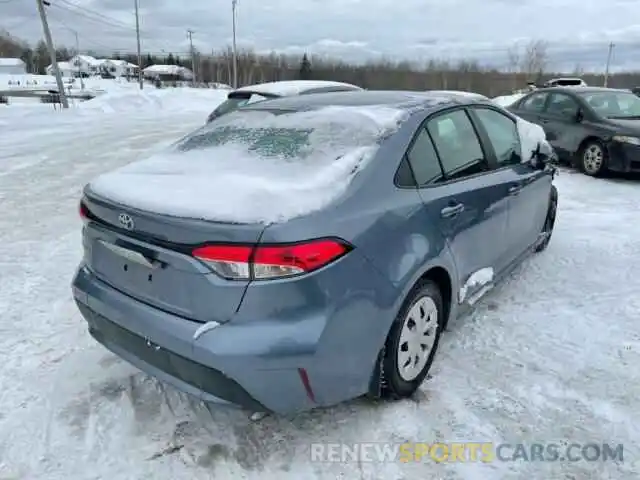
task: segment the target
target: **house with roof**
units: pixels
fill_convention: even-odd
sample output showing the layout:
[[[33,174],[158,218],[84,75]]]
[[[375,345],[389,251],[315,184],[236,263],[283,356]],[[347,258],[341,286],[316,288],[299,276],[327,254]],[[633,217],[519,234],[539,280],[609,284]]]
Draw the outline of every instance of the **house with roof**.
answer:
[[[24,61],[18,58],[0,58],[0,74],[18,75],[22,75],[26,74],[26,65]]]
[[[101,74],[110,76],[115,77],[128,77],[137,76],[139,68],[137,65],[131,63],[124,60],[104,59],[100,65]]]
[[[69,76],[91,76],[100,74],[100,67],[104,60],[100,60],[88,55],[76,55],[66,62],[59,62],[59,66],[62,63],[69,64],[74,73]],[[53,74],[53,69],[51,64],[46,69],[48,74]],[[65,72],[67,69],[67,65],[65,65]]]
[[[192,71],[188,68],[176,65],[153,65],[143,69],[143,74],[145,78],[153,80],[168,81],[191,81],[194,77]]]
[[[77,67],[73,66],[70,62],[64,61],[60,61],[62,62],[57,62],[62,77],[77,77],[81,74]],[[55,73],[52,65],[46,66],[46,74],[51,76],[55,75]],[[84,76],[88,76],[88,74],[84,74]]]

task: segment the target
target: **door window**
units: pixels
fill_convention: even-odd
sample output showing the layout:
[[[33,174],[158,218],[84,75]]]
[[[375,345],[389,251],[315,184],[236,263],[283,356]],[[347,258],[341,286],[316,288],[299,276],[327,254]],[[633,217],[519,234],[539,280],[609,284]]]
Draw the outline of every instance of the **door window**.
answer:
[[[456,110],[439,116],[429,120],[427,128],[434,142],[436,150],[442,165],[445,180],[452,180],[462,178],[489,170],[481,145],[471,121],[464,110]]]
[[[421,127],[417,137],[407,154],[417,185],[422,186],[432,183],[438,180],[442,179],[443,173],[433,144],[426,129]]]
[[[521,109],[532,113],[539,113],[543,111],[548,95],[548,93],[534,93],[527,98],[523,100],[520,106]]]
[[[521,154],[520,139],[516,123],[509,117],[492,109],[484,108],[477,108],[474,111],[478,119],[486,131],[490,142],[495,152],[497,161],[500,166],[512,164],[517,164],[521,162]]]
[[[552,93],[547,110],[547,113],[569,119],[575,119],[579,109],[578,103],[570,96],[562,93]]]

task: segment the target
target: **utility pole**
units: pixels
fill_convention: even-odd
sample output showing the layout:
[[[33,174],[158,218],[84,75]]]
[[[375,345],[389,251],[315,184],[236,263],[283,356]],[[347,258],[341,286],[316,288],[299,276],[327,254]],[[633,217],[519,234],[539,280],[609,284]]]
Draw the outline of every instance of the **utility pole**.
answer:
[[[81,70],[81,66],[79,61],[78,64],[78,75],[80,79],[81,85],[81,89],[84,90],[85,86],[82,73]],[[75,37],[76,49],[76,56],[80,54],[79,43],[79,37],[77,31],[73,31]]]
[[[606,65],[604,78],[604,82],[603,86],[606,88],[608,86],[608,82],[610,67],[613,51],[615,45],[612,41],[609,45]]]
[[[238,66],[237,57],[236,34],[236,14],[237,0],[232,0],[232,25],[233,47],[233,87],[238,89]]]
[[[143,90],[143,73],[141,49],[140,35],[139,20],[139,0],[134,0],[136,29],[137,51],[138,73],[138,78],[140,90]]]
[[[194,51],[192,35],[193,35],[194,31],[188,28],[187,32],[187,36],[189,40],[190,44],[190,52],[192,71],[193,76],[192,79],[192,83],[196,84],[196,70],[195,55]]]
[[[63,108],[68,109],[69,105],[63,83],[61,73],[57,61],[55,49],[53,43],[51,32],[46,18],[45,5],[49,6],[50,4],[44,0],[36,0],[38,9],[42,24],[45,38],[51,59],[53,69],[55,73],[59,97]]]

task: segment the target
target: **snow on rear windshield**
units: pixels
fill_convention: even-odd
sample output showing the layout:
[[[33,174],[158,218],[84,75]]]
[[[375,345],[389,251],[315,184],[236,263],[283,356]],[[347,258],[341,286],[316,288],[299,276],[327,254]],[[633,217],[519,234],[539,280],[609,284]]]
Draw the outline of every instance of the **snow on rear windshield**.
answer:
[[[165,215],[239,223],[264,223],[279,222],[320,210],[343,194],[357,172],[375,153],[381,139],[394,132],[406,117],[406,112],[390,108],[332,107],[316,111],[282,114],[247,110],[230,113],[216,120],[176,143],[170,150],[103,175],[91,182],[90,189],[96,194],[128,206]]]
[[[354,148],[376,145],[389,131],[398,120],[398,110],[377,108],[377,112],[366,111],[361,108],[330,107],[319,110],[287,113],[249,110],[231,113],[205,126],[185,138],[175,146],[181,152],[214,147],[233,147],[261,157],[288,159],[314,159],[318,161],[332,160]],[[391,122],[379,120],[390,117]],[[379,113],[385,113],[386,117],[381,117]]]

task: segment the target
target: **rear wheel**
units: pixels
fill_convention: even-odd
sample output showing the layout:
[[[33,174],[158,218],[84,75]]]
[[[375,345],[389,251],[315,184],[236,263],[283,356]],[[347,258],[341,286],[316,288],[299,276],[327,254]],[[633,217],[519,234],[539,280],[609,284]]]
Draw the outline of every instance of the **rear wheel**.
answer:
[[[581,170],[587,175],[596,177],[601,175],[606,169],[606,151],[604,147],[600,142],[594,140],[586,143],[579,152],[579,158]]]
[[[535,252],[541,252],[546,249],[549,244],[554,228],[557,210],[558,198],[558,192],[556,186],[552,185],[548,210],[541,234],[543,238],[535,248]]]
[[[444,320],[444,313],[442,297],[437,285],[432,280],[426,280],[416,286],[409,295],[393,323],[385,344],[381,366],[382,396],[393,399],[405,398],[411,396],[420,386],[431,368],[438,346]]]

